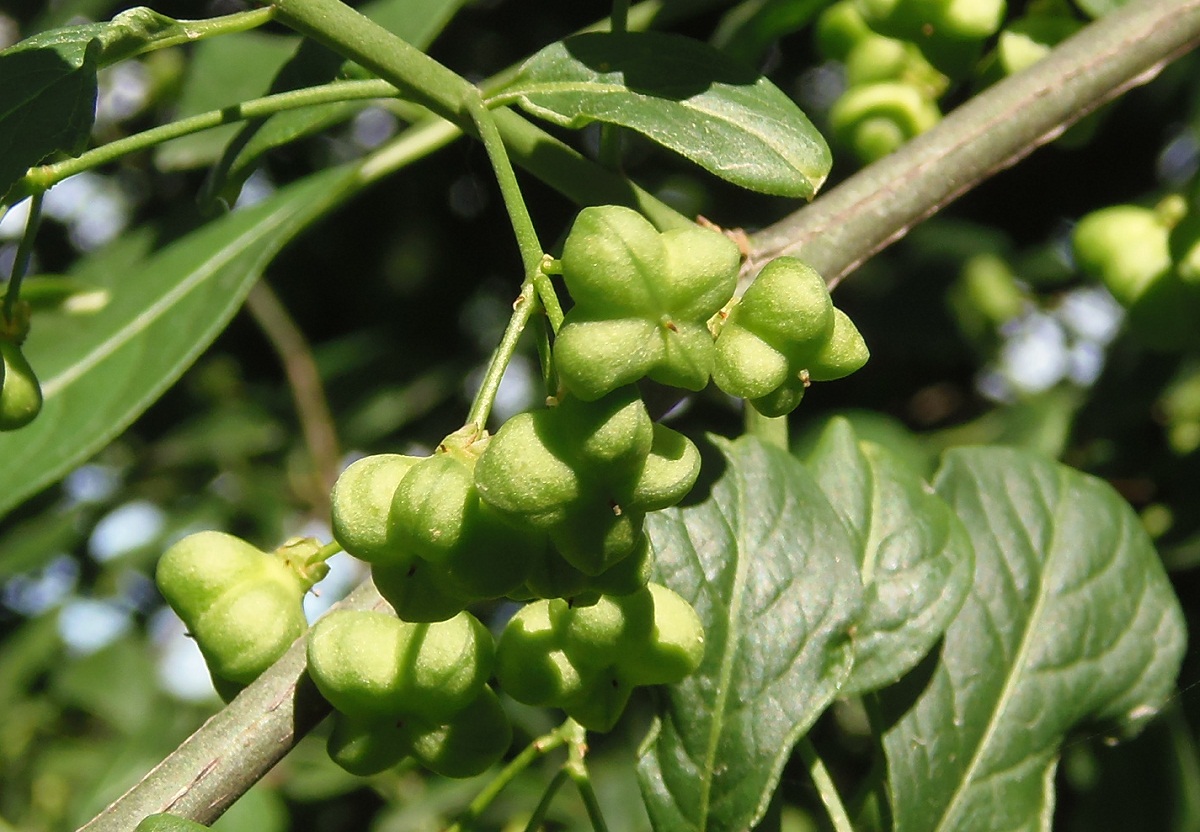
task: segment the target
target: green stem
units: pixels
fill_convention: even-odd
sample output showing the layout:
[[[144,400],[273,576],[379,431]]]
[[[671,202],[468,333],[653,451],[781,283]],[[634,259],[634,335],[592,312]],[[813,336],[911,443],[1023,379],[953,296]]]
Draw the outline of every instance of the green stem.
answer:
[[[568,778],[566,770],[561,768],[548,785],[525,826],[525,832],[538,832],[554,797]]]
[[[532,275],[540,273],[544,252],[539,240],[506,149],[492,116],[477,90],[468,96],[467,106],[495,173],[520,251],[525,274]]]
[[[560,747],[568,741],[568,735],[564,728],[571,723],[567,722],[550,732],[534,740],[513,759],[475,798],[460,817],[444,832],[462,832],[470,827],[490,805],[495,798],[519,775],[538,759],[550,751]]]
[[[786,416],[768,417],[761,414],[747,401],[744,405],[744,412],[745,432],[749,435],[754,436],[768,444],[786,451],[789,447],[788,421]]]
[[[587,751],[586,738],[586,729],[570,718],[562,727],[568,735],[568,760],[563,767],[578,789],[595,832],[608,832],[608,828],[603,816],[601,807],[590,778],[585,759]]]
[[[274,0],[273,5],[281,22],[360,64],[398,87],[404,95],[465,129],[471,127],[467,103],[478,93],[471,83],[378,24],[338,0]]]
[[[22,282],[31,260],[35,239],[41,222],[44,193],[39,193],[32,196],[28,220],[14,260],[11,276],[7,286],[2,309],[4,324],[12,321]]]
[[[514,304],[514,310],[501,339],[491,358],[483,380],[471,406],[466,421],[482,430],[486,428],[491,409],[504,374],[515,352],[520,338],[533,313],[540,308],[532,275],[528,275],[522,284],[520,292]]]
[[[321,547],[313,557],[313,562],[325,562],[330,558],[344,550],[341,544],[334,540]]]
[[[157,127],[114,141],[63,161],[31,169],[16,186],[28,193],[43,191],[73,175],[110,162],[129,154],[147,149],[170,140],[239,121],[267,116],[280,112],[318,105],[345,101],[394,97],[398,91],[394,85],[380,80],[343,81],[267,96],[222,109],[206,112]]]
[[[823,802],[835,832],[854,832],[850,819],[834,783],[811,741],[808,737],[803,737],[795,747],[805,764]]]

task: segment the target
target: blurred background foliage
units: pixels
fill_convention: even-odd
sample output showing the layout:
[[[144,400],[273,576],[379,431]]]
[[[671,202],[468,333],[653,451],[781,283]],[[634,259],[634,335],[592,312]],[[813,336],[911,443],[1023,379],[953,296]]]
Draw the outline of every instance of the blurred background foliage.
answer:
[[[1192,622],[1200,622],[1200,355],[1148,350],[1122,326],[1122,307],[1071,263],[1070,229],[1086,212],[1114,203],[1152,204],[1195,179],[1200,141],[1200,60],[1192,54],[1105,109],[1086,140],[1052,144],[972,192],[853,274],[837,289],[837,302],[858,324],[873,352],[869,366],[846,381],[815,387],[791,419],[798,447],[833,413],[848,413],[864,436],[882,440],[928,474],[948,446],[992,442],[1032,447],[1107,479],[1133,504],[1156,540]],[[219,527],[269,548],[296,534],[329,538],[325,487],[332,472],[314,464],[277,346],[257,315],[243,311],[177,385],[96,458],[3,519],[0,531],[0,831],[74,829],[140,777],[219,707],[197,653],[153,588],[152,567],[165,544],[190,530]],[[463,420],[482,363],[499,337],[518,283],[519,258],[482,148],[461,140],[356,198],[293,243],[268,270],[265,278],[309,343],[326,390],[341,464],[366,453],[428,449]],[[149,248],[204,222],[197,197],[233,130],[196,135],[63,183],[48,196],[33,274],[68,276],[91,291],[44,317],[50,328],[121,288],[121,269]],[[1200,765],[1194,729],[1200,719],[1200,665],[1192,652],[1171,709],[1137,740],[1115,746],[1085,735],[1067,746],[1060,772],[1056,829],[1200,829]],[[403,768],[365,781],[344,774],[325,757],[319,729],[217,824],[224,830],[438,830],[476,793],[479,783],[445,781]],[[261,95],[298,40],[271,28],[147,55],[105,70],[95,134],[100,143],[169,119]],[[844,67],[820,57],[809,23],[822,4],[795,2],[792,16],[735,38],[739,22],[773,3],[752,0],[736,5],[694,1],[667,3],[686,34],[719,41],[763,70],[825,129],[829,108],[845,84]],[[486,0],[467,3],[433,42],[432,55],[474,81],[485,78],[607,12],[607,3]],[[632,138],[625,143],[627,172],[684,212],[753,231],[795,209],[791,202],[740,191]],[[395,134],[403,122],[385,107],[357,105],[327,131],[271,153],[242,190],[243,204],[318,168],[362,154]],[[645,829],[631,762],[649,714],[643,707],[594,744],[595,776],[612,829]],[[813,738],[849,794],[867,772],[871,750],[862,710],[845,702],[818,724]],[[106,18],[128,6],[108,0],[10,1],[0,8],[0,46],[71,21]],[[690,435],[739,431],[737,404],[709,390],[682,404],[669,418]],[[785,830],[819,829],[821,813],[802,767],[786,771],[777,815]],[[493,807],[488,828],[519,829],[550,775],[536,766]],[[541,393],[531,344],[512,366],[496,408],[499,417],[533,406]],[[568,226],[574,208],[538,182],[522,179],[542,239],[550,242]],[[315,615],[362,575],[344,558],[311,606]],[[166,15],[200,17],[237,10],[233,1],[154,3]],[[0,225],[0,273],[8,274],[23,224],[17,210]],[[565,793],[550,814],[553,829],[587,828],[582,805]],[[550,728],[549,714],[514,707],[519,743]],[[859,167],[854,155],[835,145],[835,182]],[[375,0],[383,18],[416,13],[407,0]],[[947,110],[973,90],[971,82],[950,85],[941,104]]]

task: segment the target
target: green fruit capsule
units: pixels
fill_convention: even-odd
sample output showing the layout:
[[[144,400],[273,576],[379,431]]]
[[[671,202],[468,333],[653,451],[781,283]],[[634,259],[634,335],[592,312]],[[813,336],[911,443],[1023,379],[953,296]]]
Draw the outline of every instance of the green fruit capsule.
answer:
[[[579,692],[587,682],[563,650],[559,632],[552,624],[549,613],[549,601],[536,601],[523,607],[509,620],[497,643],[495,669],[500,688],[517,701],[534,706],[554,706]]]
[[[666,231],[661,236],[666,256],[666,271],[656,286],[659,303],[671,310],[676,317],[688,320],[704,321],[727,303],[735,292],[741,260],[741,254],[736,243],[725,235],[713,229],[693,225]]]
[[[807,385],[802,379],[790,378],[780,386],[766,395],[750,400],[751,405],[761,414],[768,417],[780,417],[792,412],[801,402],[807,389]]]
[[[599,673],[582,689],[575,695],[564,700],[559,706],[571,717],[589,731],[606,732],[613,728],[623,713],[628,702],[633,686],[613,668],[608,668]]]
[[[308,627],[301,602],[311,583],[292,570],[282,558],[267,554],[233,535],[206,530],[186,537],[171,546],[160,559],[156,569],[156,585],[196,640],[215,678],[229,683],[222,692],[223,696],[250,682],[276,661]]]
[[[621,677],[633,685],[673,684],[680,681],[698,669],[704,654],[704,631],[702,622],[693,607],[679,595],[666,587],[652,583],[647,586],[653,601],[653,622],[648,638],[633,645],[618,658],[617,668]]]
[[[1116,299],[1124,306],[1132,306],[1152,283],[1170,271],[1172,264],[1169,247],[1169,230],[1153,209],[1132,205],[1117,205],[1093,212],[1082,218],[1073,230],[1072,241],[1076,264],[1086,273],[1101,280]]]
[[[584,209],[577,218],[566,241],[561,262],[563,278],[576,305],[567,314],[554,344],[555,366],[564,387],[581,400],[592,401],[643,377],[686,389],[699,390],[707,384],[713,364],[713,344],[705,322],[733,296],[741,257],[737,245],[718,231],[697,226],[660,233],[640,214],[622,206],[598,206]]]
[[[659,232],[646,218],[632,209],[623,206],[603,205],[587,207],[579,212],[565,241],[561,261],[564,281],[574,303],[611,313],[608,317],[621,317],[655,307],[655,300],[646,277],[661,275],[666,269],[666,257]]]
[[[40,412],[43,402],[42,392],[37,378],[18,345],[8,340],[0,339],[0,357],[4,365],[0,371],[0,431],[16,430],[29,424]]]
[[[829,113],[830,123],[839,141],[852,149],[862,162],[872,162],[892,152],[910,139],[928,130],[940,121],[941,113],[936,103],[916,87],[906,83],[884,82],[851,88],[834,104]]]
[[[413,556],[407,550],[397,547],[389,537],[389,516],[392,509],[393,497],[401,481],[411,468],[421,460],[417,458],[392,454],[379,454],[358,460],[345,469],[339,477],[331,494],[333,535],[346,551],[357,558],[373,563],[385,563],[395,565],[409,562]]]
[[[649,639],[654,621],[654,601],[652,593],[646,586],[639,591],[623,596],[602,596],[592,605],[583,607],[571,606],[564,601],[550,601],[549,615],[556,629],[561,632],[562,647],[576,667],[602,669],[616,664],[625,653],[638,648]]]
[[[246,579],[226,592],[207,610],[194,621],[186,622],[214,676],[236,684],[249,684],[283,655],[294,642],[304,634],[307,624],[301,601],[305,588],[295,575],[280,563],[278,569],[270,568],[257,578]]]
[[[816,43],[821,54],[826,60],[845,61],[850,52],[859,41],[874,34],[867,25],[854,0],[840,0],[824,10],[817,19],[815,30]]]
[[[209,530],[191,534],[174,543],[158,560],[155,577],[158,588],[168,603],[185,622],[194,620],[208,610],[226,591],[242,582],[249,576],[256,576],[263,562],[271,556],[238,537],[218,531]]]
[[[399,550],[410,552],[434,564],[444,563],[448,557],[462,546],[468,532],[468,518],[473,504],[478,501],[474,486],[472,470],[460,460],[447,454],[438,454],[419,461],[409,469],[396,488],[388,520],[390,539]]]
[[[492,438],[475,467],[475,483],[481,498],[502,512],[524,518],[536,526],[545,527],[561,520],[563,506],[578,496],[580,489],[579,476],[571,464],[549,452],[546,446],[547,421],[533,413],[522,413],[508,420]]]
[[[310,633],[308,644],[309,672],[321,694],[338,710],[350,716],[368,720],[407,715],[434,722],[444,720],[470,703],[479,693],[492,669],[493,645],[489,632],[472,616],[465,612],[446,622],[434,624],[412,624],[383,613],[367,611],[336,611],[319,620]]]
[[[410,754],[410,730],[402,718],[375,719],[354,717],[335,711],[333,715],[333,727],[327,742],[327,752],[334,762],[349,773],[359,776],[372,776],[393,767]]]
[[[796,258],[787,256],[774,259],[764,267],[730,314],[730,321],[739,324],[785,352],[821,343],[829,337],[834,324],[833,304],[825,281],[817,271]]]
[[[512,742],[512,728],[498,698],[491,688],[485,686],[478,697],[443,725],[424,727],[414,724],[407,728],[408,740],[414,757],[424,766],[435,773],[452,778],[466,778],[482,774],[502,759]]]
[[[713,376],[715,382],[720,389],[733,396],[752,399],[767,395],[786,381],[789,375],[789,362],[784,353],[738,323],[726,322],[719,335],[716,344],[717,353]]]
[[[593,319],[576,312],[565,321],[555,339],[554,350],[555,364],[569,389],[576,395],[586,400],[594,400],[615,389],[633,383],[647,374],[664,356],[662,345],[654,338],[658,329],[654,322],[641,317],[611,318],[606,316]]]
[[[442,622],[452,618],[474,601],[480,599],[466,596],[444,568],[417,558],[411,564],[404,566],[376,565],[372,567],[372,579],[381,596],[389,603],[400,619],[407,622],[422,623]]]
[[[869,358],[869,351],[861,335],[849,317],[839,309],[834,309],[835,321],[833,331],[829,339],[820,347],[806,364],[805,368],[811,381],[830,381],[843,378],[863,367]]]
[[[404,679],[405,710],[431,722],[439,722],[451,718],[478,697],[493,669],[495,649],[494,639],[486,627],[473,615],[464,611],[447,622],[416,625],[406,650],[414,658]]]
[[[547,448],[558,457],[570,460],[582,469],[603,470],[604,477],[611,479],[635,470],[650,451],[654,439],[653,424],[635,387],[623,387],[593,401],[586,402],[570,396],[564,397],[557,406],[540,414],[545,424],[543,430]]]
[[[572,566],[589,576],[596,576],[612,568],[631,554],[642,535],[643,513],[622,505],[602,492],[593,492],[589,499],[568,507],[562,523],[549,531],[550,540],[560,555]]]
[[[663,425],[654,424],[653,444],[632,487],[631,493],[627,499],[628,504],[643,512],[660,510],[677,504],[692,490],[699,475],[701,464],[699,450],[686,436]]]

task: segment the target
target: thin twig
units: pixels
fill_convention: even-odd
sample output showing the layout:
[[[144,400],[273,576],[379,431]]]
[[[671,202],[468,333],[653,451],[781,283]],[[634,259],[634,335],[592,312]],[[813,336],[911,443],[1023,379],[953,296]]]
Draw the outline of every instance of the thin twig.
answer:
[[[246,307],[281,360],[292,393],[305,442],[313,467],[312,494],[306,495],[320,516],[327,516],[329,509],[329,492],[337,478],[340,455],[339,444],[335,425],[316,363],[306,338],[268,283],[260,280],[251,289],[246,299]]]

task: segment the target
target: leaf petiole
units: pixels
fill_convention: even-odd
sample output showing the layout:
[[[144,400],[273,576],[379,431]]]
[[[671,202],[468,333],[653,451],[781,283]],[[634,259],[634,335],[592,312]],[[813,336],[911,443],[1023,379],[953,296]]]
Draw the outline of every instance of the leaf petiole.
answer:
[[[32,195],[29,214],[24,232],[16,254],[0,313],[3,319],[0,324],[6,330],[13,321],[14,313],[19,296],[21,284],[31,261],[34,242],[41,222],[44,192]],[[18,337],[18,344],[22,337]]]

